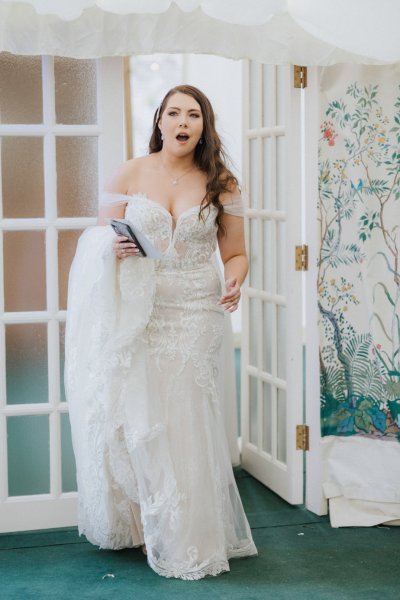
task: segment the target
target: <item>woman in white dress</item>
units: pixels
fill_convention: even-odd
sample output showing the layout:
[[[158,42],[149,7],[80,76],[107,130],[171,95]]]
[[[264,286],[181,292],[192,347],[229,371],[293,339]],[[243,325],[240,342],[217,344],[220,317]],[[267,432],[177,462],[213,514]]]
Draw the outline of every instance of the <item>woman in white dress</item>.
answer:
[[[70,277],[66,349],[66,384],[77,469],[79,500],[79,530],[92,542],[103,548],[143,547],[150,565],[160,576],[195,579],[229,570],[229,559],[257,554],[234,478],[223,422],[221,400],[223,378],[222,357],[224,311],[236,311],[247,267],[243,228],[243,211],[236,179],[227,168],[214,121],[212,106],[202,92],[191,86],[179,86],[169,91],[155,115],[148,156],[124,162],[101,197],[98,226],[86,231],[79,242]],[[108,218],[128,218],[163,255],[160,259],[141,258],[137,247],[126,238],[113,234]],[[224,287],[221,282],[215,259],[217,244],[224,264]]]

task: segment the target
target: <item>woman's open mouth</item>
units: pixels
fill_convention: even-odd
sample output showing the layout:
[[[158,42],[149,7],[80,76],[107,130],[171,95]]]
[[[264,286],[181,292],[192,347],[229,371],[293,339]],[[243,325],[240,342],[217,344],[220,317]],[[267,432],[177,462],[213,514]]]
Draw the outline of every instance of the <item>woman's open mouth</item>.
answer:
[[[176,138],[179,143],[186,143],[189,139],[189,135],[185,133],[181,133],[177,135]]]

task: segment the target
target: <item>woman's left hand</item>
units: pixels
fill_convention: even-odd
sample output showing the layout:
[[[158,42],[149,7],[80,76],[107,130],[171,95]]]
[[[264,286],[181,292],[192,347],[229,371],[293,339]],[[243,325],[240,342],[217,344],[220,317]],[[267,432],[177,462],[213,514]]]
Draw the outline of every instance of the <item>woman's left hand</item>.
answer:
[[[230,312],[234,312],[238,307],[239,302],[241,295],[240,287],[238,284],[237,278],[230,278],[225,281],[226,293],[222,295],[218,303],[226,310]]]

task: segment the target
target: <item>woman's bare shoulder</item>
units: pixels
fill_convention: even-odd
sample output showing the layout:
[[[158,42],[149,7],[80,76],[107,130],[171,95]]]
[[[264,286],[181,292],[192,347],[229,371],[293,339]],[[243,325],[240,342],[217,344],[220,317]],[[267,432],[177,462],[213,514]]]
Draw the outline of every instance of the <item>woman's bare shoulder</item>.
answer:
[[[152,155],[144,156],[128,160],[121,164],[116,170],[113,175],[104,188],[106,192],[114,193],[127,194],[129,190],[135,187],[135,183],[139,180],[143,172],[148,169],[151,168],[154,162]]]
[[[235,180],[230,180],[228,182],[226,191],[222,192],[219,197],[220,202],[223,204],[231,202],[233,198],[235,198],[240,197],[241,193],[239,186]]]

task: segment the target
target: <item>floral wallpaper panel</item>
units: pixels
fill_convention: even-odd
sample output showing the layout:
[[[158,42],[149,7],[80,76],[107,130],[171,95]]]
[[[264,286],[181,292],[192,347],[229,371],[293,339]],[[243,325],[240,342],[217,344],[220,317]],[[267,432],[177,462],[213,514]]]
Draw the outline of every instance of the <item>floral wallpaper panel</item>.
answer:
[[[319,300],[321,407],[322,434],[344,436],[357,435],[400,438],[400,112],[400,66],[337,65],[323,70],[321,78],[321,121],[319,149],[319,213],[320,243],[318,280]]]

